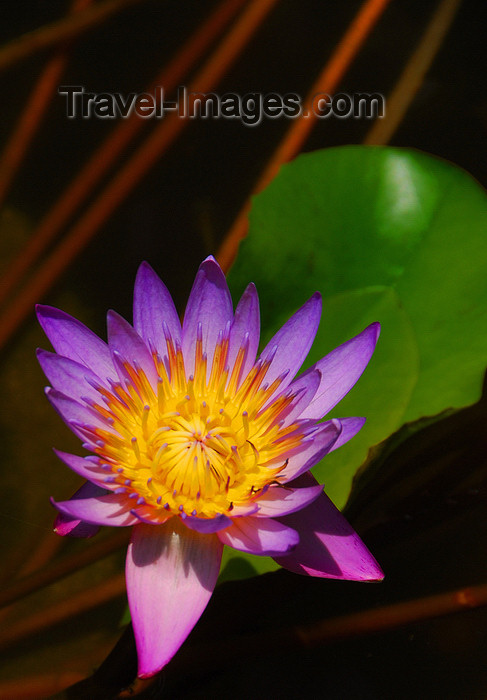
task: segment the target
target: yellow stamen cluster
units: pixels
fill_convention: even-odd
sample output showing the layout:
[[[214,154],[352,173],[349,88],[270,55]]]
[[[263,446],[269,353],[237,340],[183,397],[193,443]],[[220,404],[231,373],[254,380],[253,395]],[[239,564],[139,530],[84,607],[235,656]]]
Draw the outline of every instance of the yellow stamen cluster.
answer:
[[[101,400],[93,407],[107,423],[107,430],[95,428],[93,441],[103,469],[109,472],[110,486],[133,500],[134,506],[149,507],[150,517],[161,522],[172,515],[181,514],[210,518],[222,513],[230,516],[235,508],[248,506],[274,482],[286,464],[285,454],[301,444],[302,435],[295,424],[282,428],[282,420],[294,398],[290,391],[270,400],[282,382],[278,378],[268,386],[263,383],[271,361],[258,361],[241,383],[241,375],[247,352],[246,344],[240,348],[231,372],[227,366],[228,337],[219,337],[207,379],[207,357],[203,354],[201,336],[196,343],[194,375],[186,376],[182,351],[168,335],[165,360],[154,352],[153,358],[157,372],[157,387],[152,386],[143,370],[135,363],[119,362],[126,382],[113,383],[110,390],[98,386]]]

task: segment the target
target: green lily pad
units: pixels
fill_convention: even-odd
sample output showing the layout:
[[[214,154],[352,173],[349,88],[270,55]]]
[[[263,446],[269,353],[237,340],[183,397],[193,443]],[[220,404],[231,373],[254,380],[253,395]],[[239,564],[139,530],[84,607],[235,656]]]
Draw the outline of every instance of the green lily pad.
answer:
[[[322,292],[331,312],[336,301],[328,302],[336,294],[353,291],[334,318],[341,331],[340,315],[353,317],[353,310],[345,311],[347,304],[357,304],[361,293],[354,290],[384,285],[395,290],[398,319],[391,321],[392,298],[377,307],[375,320],[382,321],[383,334],[375,360],[349,396],[334,411],[334,416],[366,414],[369,424],[350,444],[325,460],[318,470],[338,504],[342,506],[348,496],[353,475],[379,434],[395,431],[402,423],[471,404],[479,399],[487,355],[487,198],[485,192],[468,174],[448,163],[418,152],[394,148],[349,146],[307,154],[284,166],[269,187],[255,198],[250,215],[250,229],[228,278],[232,291],[236,296],[250,279],[256,283],[261,301],[263,325],[269,335],[317,289]],[[329,351],[333,331],[324,314],[324,326],[314,346],[312,358],[317,359]],[[392,365],[401,366],[398,383],[404,382],[403,391],[393,391]],[[420,357],[416,384],[412,386],[412,366],[418,361],[415,344]]]
[[[341,293],[329,297],[325,302],[322,320],[315,342],[304,366],[309,366],[335,347],[358,333],[369,324],[380,318],[382,326],[381,335],[374,355],[363,375],[351,392],[330,412],[330,417],[364,416],[368,419],[359,434],[341,448],[326,456],[313,470],[316,477],[325,484],[327,494],[341,507],[348,496],[350,485],[358,466],[366,459],[369,446],[385,440],[402,423],[418,378],[419,367],[417,343],[409,317],[401,306],[394,288],[379,287]]]

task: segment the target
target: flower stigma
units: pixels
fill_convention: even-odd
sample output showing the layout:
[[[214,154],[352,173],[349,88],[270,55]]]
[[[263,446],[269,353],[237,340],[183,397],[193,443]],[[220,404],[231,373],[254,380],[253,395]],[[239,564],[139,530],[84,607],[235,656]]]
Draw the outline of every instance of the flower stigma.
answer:
[[[138,517],[149,522],[162,523],[173,516],[211,518],[221,515],[251,514],[257,510],[256,500],[272,485],[279,485],[278,476],[287,464],[287,455],[302,445],[303,435],[298,422],[285,423],[296,394],[289,390],[278,393],[285,374],[266,385],[265,377],[274,356],[258,360],[243,380],[241,376],[248,349],[248,338],[242,342],[231,371],[228,366],[229,328],[219,334],[210,368],[203,347],[201,325],[197,333],[194,374],[187,376],[181,348],[166,329],[166,352],[163,357],[152,348],[152,357],[156,371],[156,380],[150,381],[144,369],[135,362],[131,363],[114,354],[121,382],[111,381],[109,386],[95,385],[101,400],[90,404],[109,428],[84,426],[82,430],[94,446],[101,467],[106,473],[105,482],[134,501]]]

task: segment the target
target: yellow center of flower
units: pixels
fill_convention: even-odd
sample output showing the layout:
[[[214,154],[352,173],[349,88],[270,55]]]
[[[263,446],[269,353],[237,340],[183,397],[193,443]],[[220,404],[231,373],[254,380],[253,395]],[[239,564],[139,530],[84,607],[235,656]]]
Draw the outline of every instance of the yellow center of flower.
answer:
[[[143,370],[136,364],[120,363],[126,382],[113,383],[110,390],[97,387],[103,399],[94,407],[112,429],[93,429],[93,441],[103,469],[107,471],[111,487],[133,499],[134,507],[149,506],[151,517],[162,521],[173,515],[182,514],[210,518],[222,513],[230,515],[236,507],[249,506],[274,482],[286,464],[285,454],[301,444],[302,436],[296,423],[283,428],[283,421],[294,398],[290,391],[272,399],[282,381],[278,378],[268,386],[264,382],[271,361],[258,361],[241,383],[241,374],[247,352],[245,344],[240,348],[231,371],[227,368],[228,338],[220,339],[216,347],[208,380],[206,356],[202,354],[202,339],[197,339],[194,374],[187,378],[181,349],[168,337],[166,360],[153,353],[157,376],[157,387],[152,386]]]

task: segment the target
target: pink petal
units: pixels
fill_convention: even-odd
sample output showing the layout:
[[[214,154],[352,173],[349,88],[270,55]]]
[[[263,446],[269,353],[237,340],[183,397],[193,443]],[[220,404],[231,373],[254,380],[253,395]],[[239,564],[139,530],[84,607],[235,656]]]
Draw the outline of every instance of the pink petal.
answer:
[[[37,353],[37,358],[42,369],[54,389],[78,401],[82,401],[86,398],[91,402],[102,404],[101,394],[92,385],[101,385],[105,383],[86,366],[65,357],[38,348]]]
[[[106,494],[87,498],[58,502],[51,500],[54,506],[62,513],[70,518],[74,518],[97,525],[118,526],[129,526],[139,522],[137,518],[131,514],[130,509],[133,504],[124,494]]]
[[[170,334],[174,340],[181,341],[181,326],[175,306],[171,296],[165,285],[147,262],[143,262],[139,267],[135,281],[133,311],[134,319],[134,328],[147,344],[157,350],[162,358],[166,353],[166,342],[162,324],[166,324]]]
[[[296,529],[299,534],[299,544],[290,554],[276,558],[277,563],[292,572],[328,578],[367,581],[382,580],[383,573],[375,559],[357,534],[327,496],[324,493],[310,505],[300,511],[282,518],[282,523]],[[303,487],[316,484],[316,480],[309,474],[303,474],[298,481]]]
[[[66,515],[58,513],[54,523],[54,531],[61,536],[66,536],[88,538],[94,536],[100,529],[98,525],[94,525]],[[106,490],[89,482],[85,482],[73,495],[70,500],[83,499],[102,495],[106,494]]]
[[[134,527],[127,555],[126,571],[127,591],[138,653],[140,678],[154,675],[173,657],[192,629],[209,601],[219,573],[222,550],[222,545],[215,535],[202,535],[183,527],[178,518],[173,518],[160,527],[142,523]]]
[[[255,361],[259,343],[260,333],[260,321],[259,302],[255,285],[251,282],[244,292],[236,308],[233,322],[230,330],[229,349],[227,363],[231,374],[240,347],[244,345],[247,339],[248,344],[248,348],[245,360],[242,367],[241,376],[241,382],[249,372]]]
[[[217,262],[210,256],[199,267],[188,301],[184,317],[182,333],[182,347],[186,370],[188,376],[194,372],[195,351],[198,327],[201,323],[203,343],[203,352],[207,354],[208,362],[208,372],[210,371],[219,331],[225,331],[227,324],[233,320],[233,306],[225,277]]]
[[[284,372],[289,371],[288,375],[281,385],[282,390],[290,383],[301,366],[311,347],[319,325],[322,304],[320,293],[315,293],[280,329],[269,342],[260,355],[260,359],[268,359],[275,351],[275,353],[265,379],[266,383],[271,383]]]
[[[301,488],[295,488],[280,486],[271,486],[257,501],[259,509],[256,517],[274,517],[287,515],[296,511],[300,510],[308,505],[318,498],[324,487],[318,484],[313,486]]]
[[[48,306],[38,305],[36,309],[39,322],[57,353],[88,367],[99,377],[103,380],[110,378],[116,381],[117,377],[111,358],[108,346],[97,336],[79,321],[67,314],[55,308]]]
[[[297,477],[301,474],[308,471],[324,457],[333,447],[340,435],[341,431],[341,423],[335,419],[319,425],[316,430],[306,437],[300,448],[288,453],[288,463],[279,476],[280,483],[287,483]]]
[[[289,551],[298,544],[299,536],[295,530],[269,518],[261,519],[250,516],[235,519],[232,526],[222,531],[218,532],[218,536],[222,543],[240,551],[248,552],[253,554],[273,556]]]
[[[122,361],[126,361],[133,366],[140,366],[145,373],[154,390],[157,386],[157,381],[158,377],[153,358],[146,344],[138,334],[127,321],[114,311],[109,311],[107,315],[108,343],[111,351],[119,354]]]
[[[363,373],[374,351],[380,332],[380,324],[374,322],[361,333],[335,349],[307,371],[319,370],[322,375],[322,383],[310,405],[303,411],[302,418],[319,419],[328,413],[351,389]]]

